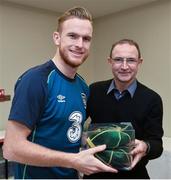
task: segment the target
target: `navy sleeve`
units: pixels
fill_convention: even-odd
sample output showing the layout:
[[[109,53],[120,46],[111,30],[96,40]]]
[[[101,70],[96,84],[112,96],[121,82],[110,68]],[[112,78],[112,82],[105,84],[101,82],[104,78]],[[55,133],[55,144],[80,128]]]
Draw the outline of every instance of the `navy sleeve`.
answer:
[[[43,111],[46,98],[46,93],[47,89],[46,86],[46,82],[41,75],[36,72],[36,73],[33,71],[29,71],[19,78],[15,86],[14,98],[13,98],[11,110],[10,111],[9,120],[13,120],[21,123],[25,125],[30,129],[33,129],[36,123],[39,119]]]

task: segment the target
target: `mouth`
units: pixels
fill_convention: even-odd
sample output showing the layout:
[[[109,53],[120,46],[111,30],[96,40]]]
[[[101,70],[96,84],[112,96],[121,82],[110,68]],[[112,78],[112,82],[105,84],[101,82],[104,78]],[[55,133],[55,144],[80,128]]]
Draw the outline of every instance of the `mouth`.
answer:
[[[83,51],[71,50],[70,51],[74,56],[79,57],[83,57],[81,56],[85,53]]]
[[[131,73],[129,72],[125,72],[127,71],[123,72],[119,72],[119,74],[127,75]]]

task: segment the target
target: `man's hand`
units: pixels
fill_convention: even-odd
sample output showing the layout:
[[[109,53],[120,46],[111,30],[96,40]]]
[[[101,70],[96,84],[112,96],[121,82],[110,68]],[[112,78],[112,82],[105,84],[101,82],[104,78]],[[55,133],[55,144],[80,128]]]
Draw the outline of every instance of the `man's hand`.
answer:
[[[131,152],[131,153],[133,156],[133,161],[131,167],[132,168],[136,167],[135,166],[141,159],[143,157],[146,155],[147,148],[148,148],[146,143],[143,141],[135,139],[135,147]]]
[[[103,172],[109,172],[115,173],[119,172],[115,169],[111,167],[106,165],[99,160],[95,157],[94,156],[95,153],[100,152],[106,149],[106,145],[102,145],[100,146],[99,146],[85,150],[82,151],[75,155],[73,162],[73,168],[77,169],[80,172],[84,174],[89,175],[94,173]]]

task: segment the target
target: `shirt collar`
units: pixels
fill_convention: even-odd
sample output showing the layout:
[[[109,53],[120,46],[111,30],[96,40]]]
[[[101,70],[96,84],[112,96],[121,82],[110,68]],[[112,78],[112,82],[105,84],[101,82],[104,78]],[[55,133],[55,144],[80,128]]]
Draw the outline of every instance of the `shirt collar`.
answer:
[[[130,94],[132,98],[133,98],[135,91],[137,87],[137,80],[133,81],[133,82],[127,89],[127,90]],[[108,89],[107,94],[109,94],[113,89],[118,90],[116,87],[114,80],[113,79]]]

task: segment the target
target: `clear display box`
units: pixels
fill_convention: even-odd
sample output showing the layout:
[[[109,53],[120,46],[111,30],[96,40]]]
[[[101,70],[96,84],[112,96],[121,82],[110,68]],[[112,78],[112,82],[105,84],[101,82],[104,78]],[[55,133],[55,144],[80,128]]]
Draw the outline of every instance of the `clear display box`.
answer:
[[[134,147],[135,143],[135,131],[131,123],[128,123],[125,122],[121,123],[108,123],[90,124],[90,126],[85,129],[84,130],[82,138],[82,149],[85,149],[95,147],[99,145],[107,144],[106,145],[106,149],[103,151],[95,154],[96,157],[104,163],[113,167],[119,170],[130,170],[132,160],[132,156],[130,152],[131,152]]]

